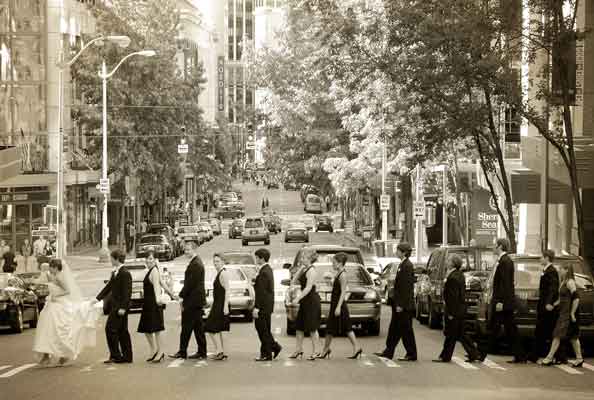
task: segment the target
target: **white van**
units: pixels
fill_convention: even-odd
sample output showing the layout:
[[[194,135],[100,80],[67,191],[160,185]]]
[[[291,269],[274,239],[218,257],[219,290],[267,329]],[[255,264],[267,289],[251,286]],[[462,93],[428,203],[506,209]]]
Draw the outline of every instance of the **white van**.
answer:
[[[322,202],[320,197],[314,194],[308,194],[305,200],[305,205],[304,209],[306,213],[312,213],[321,214],[322,212]]]

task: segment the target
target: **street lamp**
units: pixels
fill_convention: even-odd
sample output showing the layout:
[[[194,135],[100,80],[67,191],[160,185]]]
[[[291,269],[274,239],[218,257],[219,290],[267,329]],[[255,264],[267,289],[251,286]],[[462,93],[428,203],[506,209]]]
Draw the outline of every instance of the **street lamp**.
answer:
[[[82,54],[86,49],[95,44],[102,46],[106,40],[124,48],[130,44],[130,38],[126,36],[116,35],[110,36],[100,36],[86,43],[72,59],[68,61],[64,61],[64,53],[62,49],[59,54],[59,60],[56,65],[59,73],[58,92],[58,103],[59,111],[58,115],[59,131],[58,160],[57,193],[57,211],[58,215],[57,228],[57,255],[60,259],[66,255],[66,230],[64,225],[63,208],[65,190],[64,185],[63,145],[64,138],[63,131],[63,71],[71,66]]]
[[[107,80],[112,77],[119,68],[125,61],[134,56],[152,57],[157,53],[152,50],[143,50],[136,52],[130,53],[121,60],[112,71],[108,73],[105,61],[103,59],[101,71],[98,76],[102,79],[102,100],[103,105],[102,114],[102,140],[103,144],[102,165],[102,180],[109,188],[109,184],[107,176]],[[99,257],[99,262],[109,262],[108,234],[109,236],[107,217],[107,199],[108,189],[104,191],[104,198],[102,214],[102,246]]]

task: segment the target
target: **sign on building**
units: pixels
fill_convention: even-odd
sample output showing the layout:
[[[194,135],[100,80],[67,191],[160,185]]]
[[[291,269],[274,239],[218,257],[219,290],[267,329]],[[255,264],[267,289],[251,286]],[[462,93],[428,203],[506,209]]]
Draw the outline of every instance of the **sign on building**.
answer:
[[[425,217],[425,204],[424,200],[419,200],[421,201],[415,201],[414,204],[414,211],[415,219],[424,219]]]
[[[575,101],[575,105],[582,106],[583,104],[584,75],[584,40],[576,40],[576,80]]]
[[[187,144],[178,144],[178,153],[181,154],[187,154],[189,150],[189,145]]]
[[[390,195],[381,195],[380,200],[380,210],[383,211],[388,211],[390,208]]]
[[[495,205],[495,201],[492,197],[490,191],[481,188],[477,188],[473,192],[471,203],[471,239],[475,240],[477,245],[488,246],[492,246],[497,236],[498,224],[498,216]]]
[[[225,57],[219,55],[217,65],[217,96],[218,112],[225,112]]]

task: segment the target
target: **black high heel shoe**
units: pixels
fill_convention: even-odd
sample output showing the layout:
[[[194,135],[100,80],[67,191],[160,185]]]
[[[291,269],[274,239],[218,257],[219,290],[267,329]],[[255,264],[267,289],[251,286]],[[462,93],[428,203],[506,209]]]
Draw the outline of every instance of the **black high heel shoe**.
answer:
[[[229,356],[225,354],[221,352],[222,353],[218,353],[213,359],[213,360],[220,361],[226,360],[228,357]]]
[[[303,351],[299,351],[294,353],[290,356],[288,357],[291,359],[295,359],[299,358],[302,359],[303,357]]]
[[[155,358],[150,362],[155,363],[159,363],[164,360],[165,355],[163,352],[160,357],[156,358]]]
[[[359,358],[362,354],[362,348],[361,348],[351,356],[347,357],[349,359],[355,359]]]
[[[147,359],[146,361],[148,362],[152,362],[158,354],[158,350],[152,357]]]
[[[571,363],[571,366],[575,368],[579,368],[583,367],[584,361],[583,359],[579,360],[576,359],[575,361]]]
[[[320,355],[319,354],[317,358],[322,359],[326,359],[326,358],[330,359],[331,351],[331,349],[328,349],[325,351]]]
[[[306,359],[310,361],[314,361],[318,358],[320,358],[320,353],[313,353]]]

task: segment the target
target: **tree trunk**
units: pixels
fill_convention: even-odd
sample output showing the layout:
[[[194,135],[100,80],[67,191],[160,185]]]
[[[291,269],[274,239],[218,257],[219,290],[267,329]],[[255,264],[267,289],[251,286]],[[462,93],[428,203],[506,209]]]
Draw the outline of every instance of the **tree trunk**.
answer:
[[[460,188],[460,182],[457,152],[454,153],[453,168],[449,170],[453,176],[453,179],[455,190],[457,218],[457,228],[461,244],[466,245],[464,232],[466,228],[465,211],[462,206],[462,202]]]

